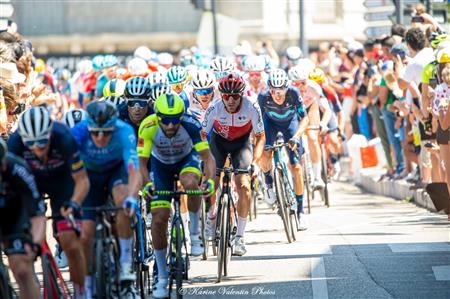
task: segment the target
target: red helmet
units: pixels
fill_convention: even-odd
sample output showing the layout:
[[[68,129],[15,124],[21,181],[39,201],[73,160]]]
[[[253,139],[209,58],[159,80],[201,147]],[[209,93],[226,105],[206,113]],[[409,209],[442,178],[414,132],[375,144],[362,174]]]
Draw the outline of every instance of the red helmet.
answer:
[[[238,94],[242,93],[245,89],[245,82],[241,76],[239,74],[235,73],[231,73],[221,78],[220,82],[219,83],[219,90],[221,93],[228,94]]]

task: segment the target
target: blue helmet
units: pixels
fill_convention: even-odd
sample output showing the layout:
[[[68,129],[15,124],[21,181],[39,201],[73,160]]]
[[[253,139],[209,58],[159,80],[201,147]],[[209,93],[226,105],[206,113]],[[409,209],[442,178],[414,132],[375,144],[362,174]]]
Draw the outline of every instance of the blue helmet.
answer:
[[[182,82],[186,81],[187,77],[187,72],[185,68],[181,66],[172,66],[167,72],[167,77],[169,81],[169,84],[173,84]]]
[[[92,61],[92,65],[95,71],[100,71],[102,69],[103,59],[104,61],[104,56],[102,55],[97,55],[93,57]]]
[[[118,119],[118,113],[114,105],[109,101],[101,99],[100,100],[89,103],[86,108],[88,126],[89,128],[106,129],[110,129],[115,127],[116,120]]]
[[[105,55],[102,62],[101,67],[102,65],[102,69],[105,68],[107,68],[115,66],[118,64],[118,60],[116,56],[114,55]]]

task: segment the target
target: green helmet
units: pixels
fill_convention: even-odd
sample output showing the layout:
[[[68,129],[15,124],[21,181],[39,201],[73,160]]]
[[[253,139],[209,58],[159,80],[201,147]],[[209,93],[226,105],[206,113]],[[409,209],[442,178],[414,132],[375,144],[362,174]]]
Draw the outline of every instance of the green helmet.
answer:
[[[164,115],[171,116],[180,115],[184,113],[184,101],[177,95],[173,93],[167,93],[169,94],[164,94],[158,97],[155,102],[154,105],[155,110],[158,115]]]

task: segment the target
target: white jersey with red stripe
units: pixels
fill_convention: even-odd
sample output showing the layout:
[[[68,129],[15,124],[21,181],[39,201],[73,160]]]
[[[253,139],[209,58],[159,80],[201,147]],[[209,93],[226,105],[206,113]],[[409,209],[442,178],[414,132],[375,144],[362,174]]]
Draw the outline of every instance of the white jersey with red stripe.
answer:
[[[215,133],[230,141],[240,138],[251,133],[252,130],[255,135],[258,135],[264,133],[264,127],[260,108],[257,102],[251,102],[247,96],[244,96],[240,107],[238,111],[234,113],[229,113],[226,109],[223,101],[216,101],[207,109],[202,125],[202,132],[206,137],[210,132],[213,129]]]

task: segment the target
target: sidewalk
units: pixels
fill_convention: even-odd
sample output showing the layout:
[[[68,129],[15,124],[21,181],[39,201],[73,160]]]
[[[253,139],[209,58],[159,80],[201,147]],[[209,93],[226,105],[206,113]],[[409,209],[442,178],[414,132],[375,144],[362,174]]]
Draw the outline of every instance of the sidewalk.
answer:
[[[368,192],[393,198],[399,200],[407,200],[414,203],[419,206],[428,209],[429,211],[436,212],[436,210],[432,202],[425,189],[409,190],[412,185],[402,180],[387,180],[379,181],[380,176],[384,174],[385,170],[379,167],[370,168],[362,169],[359,174],[359,180],[354,184]],[[348,173],[351,166],[349,161],[342,161],[345,163],[341,163],[342,167]]]

